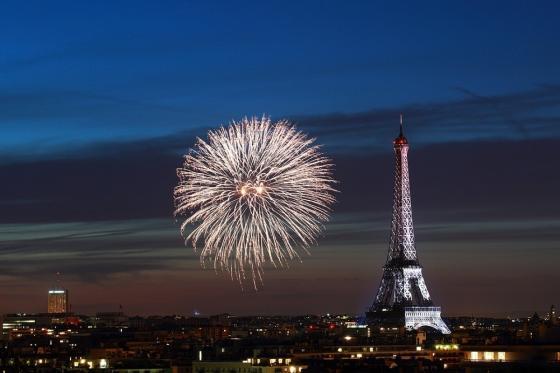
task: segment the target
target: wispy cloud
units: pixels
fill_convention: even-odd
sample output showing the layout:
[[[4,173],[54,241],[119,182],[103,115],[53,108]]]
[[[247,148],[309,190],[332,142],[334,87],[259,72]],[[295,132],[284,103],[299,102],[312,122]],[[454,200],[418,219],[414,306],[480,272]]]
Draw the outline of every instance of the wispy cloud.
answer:
[[[413,104],[397,108],[388,108],[352,113],[335,113],[323,115],[292,116],[300,128],[311,133],[331,153],[373,153],[386,150],[388,142],[396,135],[399,113],[405,114],[405,131],[414,141],[414,145],[419,147],[449,142],[514,140],[530,140],[560,137],[560,86],[556,85],[539,86],[532,90],[499,95],[485,95],[476,93],[466,88],[454,88],[466,96],[460,100],[422,104]],[[189,124],[182,132],[154,134],[153,130],[139,132],[134,136],[116,131],[113,138],[101,138],[97,135],[83,136],[77,140],[71,134],[79,134],[82,126],[80,122],[103,122],[108,129],[112,123],[124,120],[145,128],[157,128],[156,123],[163,122],[172,123],[189,122],[189,110],[182,108],[144,101],[83,92],[36,92],[32,93],[5,94],[0,97],[0,122],[9,122],[7,137],[11,126],[22,132],[27,121],[40,120],[54,121],[63,118],[74,122],[69,128],[53,127],[53,136],[59,131],[68,131],[68,135],[56,140],[52,138],[40,138],[41,129],[31,142],[12,146],[5,146],[2,152],[2,163],[50,158],[95,157],[111,155],[134,149],[148,149],[152,151],[167,152],[185,149],[193,143],[195,135],[204,137],[207,129],[204,124]],[[224,123],[236,118],[224,118]]]
[[[0,287],[4,293],[16,290],[42,296],[40,283],[46,286],[55,282],[55,273],[61,272],[62,283],[70,286],[73,302],[78,310],[88,306],[88,294],[83,293],[84,288],[99,294],[110,284],[119,283],[113,294],[113,301],[133,305],[144,311],[135,294],[146,288],[155,295],[159,293],[175,294],[176,302],[218,312],[223,310],[223,304],[239,304],[239,298],[244,296],[236,284],[223,275],[201,268],[197,254],[183,245],[176,225],[168,219],[138,219],[126,221],[79,222],[50,224],[0,224],[0,272],[4,283]],[[510,309],[548,302],[547,296],[554,293],[554,285],[559,279],[555,263],[560,223],[557,219],[525,220],[462,221],[439,217],[432,221],[421,220],[416,226],[417,245],[429,287],[437,301],[443,300],[446,314]],[[379,280],[387,249],[388,217],[376,214],[349,213],[335,214],[318,246],[311,248],[311,256],[302,255],[303,264],[293,261],[290,269],[276,270],[269,268],[265,271],[265,288],[259,295],[259,303],[273,304],[279,310],[290,312],[285,302],[286,286],[294,286],[299,297],[289,302],[290,306],[314,293],[315,307],[341,312],[359,312],[371,302]],[[538,297],[525,303],[510,304],[511,288],[523,291],[537,287],[542,290]],[[468,305],[454,295],[459,290],[483,301]],[[243,312],[269,312],[264,307],[256,309],[248,298],[246,308],[235,306]],[[333,292],[346,301],[336,305],[332,303]],[[23,297],[12,301],[10,308],[29,301]],[[201,289],[213,289],[209,294],[224,293],[220,297],[209,296]],[[181,291],[188,292],[192,298],[177,296]],[[156,289],[162,281],[168,284],[166,289]],[[455,271],[455,263],[461,263],[462,271]],[[525,255],[530,249],[532,256]]]
[[[496,95],[487,95],[477,94],[465,88],[454,88],[465,94],[465,99],[455,101],[408,105],[403,107],[380,109],[356,113],[335,113],[327,115],[314,115],[298,117],[298,121],[323,141],[327,141],[343,150],[349,151],[358,148],[364,151],[371,150],[375,151],[385,144],[387,138],[396,135],[399,113],[405,113],[405,129],[415,140],[415,144],[419,146],[452,141],[503,140],[537,139],[542,138],[560,138],[560,85],[546,85],[527,91]]]
[[[63,272],[67,278],[73,278],[82,281],[93,281],[124,273],[169,270],[187,265],[189,261],[196,260],[192,252],[184,248],[172,220],[108,221],[89,223],[15,224],[0,225],[0,264],[3,275],[38,279],[51,276],[57,272]]]

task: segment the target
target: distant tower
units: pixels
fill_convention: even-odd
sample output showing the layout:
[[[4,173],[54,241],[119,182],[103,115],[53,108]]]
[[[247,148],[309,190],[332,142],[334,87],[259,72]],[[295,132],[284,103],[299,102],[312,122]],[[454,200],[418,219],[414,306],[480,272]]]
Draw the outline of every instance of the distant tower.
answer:
[[[409,144],[403,133],[402,114],[400,120],[400,134],[394,141],[395,165],[395,171],[392,220],[388,255],[378,292],[367,316],[370,322],[382,324],[404,325],[406,329],[411,330],[426,326],[436,329],[445,334],[449,335],[450,331],[440,316],[441,308],[433,305],[422,274],[422,268],[418,261],[415,247],[408,165],[408,154]]]
[[[70,312],[69,305],[69,297],[68,290],[64,289],[60,287],[60,277],[61,273],[57,271],[56,275],[57,281],[57,286],[51,288],[48,292],[48,313],[58,313],[58,314]]]
[[[56,313],[60,314],[69,312],[69,299],[68,290],[64,289],[57,288],[48,290],[48,313]]]

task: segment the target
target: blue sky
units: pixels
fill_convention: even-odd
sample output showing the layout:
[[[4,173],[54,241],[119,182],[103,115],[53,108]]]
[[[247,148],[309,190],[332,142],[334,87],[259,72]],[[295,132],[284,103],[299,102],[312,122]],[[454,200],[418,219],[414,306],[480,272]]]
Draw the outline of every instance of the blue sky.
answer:
[[[7,6],[0,16],[4,31],[1,36],[0,73],[1,105],[0,124],[4,130],[0,143],[4,148],[33,151],[39,147],[100,141],[147,138],[199,127],[208,127],[247,115],[271,114],[274,118],[337,113],[351,113],[465,99],[472,95],[492,96],[531,90],[543,84],[556,84],[560,53],[557,43],[559,33],[553,16],[556,5],[535,7],[525,2],[400,3],[391,5],[379,2],[355,2],[342,6],[336,2],[251,3],[237,4],[218,3],[206,4],[181,1],[162,4],[150,2],[95,2],[86,5],[74,2],[30,3]]]
[[[558,301],[558,272],[549,264],[558,262],[560,238],[558,231],[560,177],[556,173],[560,140],[560,29],[557,25],[558,2],[477,1],[449,2],[242,2],[36,2],[4,4],[0,17],[0,207],[0,298],[13,300],[0,306],[0,312],[43,311],[45,285],[54,281],[52,273],[61,272],[77,312],[91,312],[124,305],[128,313],[190,313],[194,308],[207,312],[265,313],[267,303],[279,312],[361,312],[374,297],[386,251],[391,206],[392,160],[391,142],[396,133],[399,113],[405,113],[405,130],[411,144],[410,167],[419,256],[432,294],[448,314],[525,314]],[[240,293],[237,284],[199,267],[196,254],[184,246],[172,214],[172,192],[182,155],[206,130],[242,117],[263,114],[290,119],[316,139],[334,160],[341,191],[331,224],[310,258],[286,271],[269,271],[260,293]],[[137,300],[147,294],[158,302],[149,305]],[[284,284],[293,284],[299,291],[290,295]],[[459,275],[451,269],[459,262],[465,268]],[[215,299],[227,299],[226,309]],[[542,291],[527,297],[535,287]],[[333,306],[333,298],[345,300]]]

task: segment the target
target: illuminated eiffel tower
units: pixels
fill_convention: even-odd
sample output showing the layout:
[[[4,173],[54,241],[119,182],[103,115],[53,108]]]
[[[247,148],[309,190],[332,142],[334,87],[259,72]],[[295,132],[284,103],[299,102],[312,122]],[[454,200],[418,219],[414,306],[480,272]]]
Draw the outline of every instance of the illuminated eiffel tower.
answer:
[[[404,325],[406,329],[411,330],[426,326],[431,327],[445,334],[451,333],[440,315],[441,309],[433,305],[422,274],[422,268],[418,260],[415,246],[408,165],[408,154],[409,144],[403,133],[402,118],[401,114],[400,123],[400,134],[394,141],[395,163],[395,170],[393,208],[389,250],[380,285],[374,301],[367,315],[368,320],[373,323],[400,326]]]

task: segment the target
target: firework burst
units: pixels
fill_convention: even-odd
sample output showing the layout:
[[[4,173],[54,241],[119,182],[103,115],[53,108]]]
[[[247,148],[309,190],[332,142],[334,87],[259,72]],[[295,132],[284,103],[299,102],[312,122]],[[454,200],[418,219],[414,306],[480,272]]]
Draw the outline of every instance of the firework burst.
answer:
[[[215,268],[225,270],[240,281],[251,278],[255,287],[262,278],[263,265],[269,261],[274,267],[283,267],[316,242],[316,238],[323,231],[323,223],[328,220],[331,205],[335,200],[330,160],[320,153],[318,145],[287,121],[271,122],[269,117],[242,120],[208,133],[208,140],[197,139],[195,146],[184,158],[183,167],[178,169],[179,185],[174,189],[175,216],[184,215],[186,219],[181,226],[181,232],[187,244],[191,243],[195,250],[201,248],[201,264],[211,262]],[[194,226],[192,232],[186,236],[186,228],[189,224]]]

